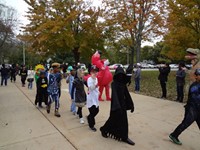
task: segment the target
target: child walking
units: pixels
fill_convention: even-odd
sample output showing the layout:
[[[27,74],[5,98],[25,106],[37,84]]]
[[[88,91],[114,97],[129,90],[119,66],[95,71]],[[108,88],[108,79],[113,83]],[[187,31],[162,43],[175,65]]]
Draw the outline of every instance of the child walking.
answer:
[[[84,124],[84,120],[82,114],[82,108],[85,106],[86,102],[86,94],[84,88],[84,81],[83,79],[84,73],[82,69],[78,69],[76,73],[76,75],[73,82],[71,93],[71,99],[76,101],[75,102],[75,103],[78,108],[77,114],[79,115],[80,123],[83,124]],[[75,94],[73,94],[74,92],[75,89]]]
[[[40,74],[40,76],[37,81],[37,89],[38,97],[38,101],[37,103],[36,101],[36,106],[38,102],[39,104],[39,107],[42,108],[42,102],[45,102],[46,106],[48,103],[48,95],[47,90],[48,84],[48,80],[45,74],[47,74],[43,71],[41,71]]]
[[[69,74],[66,79],[66,83],[70,84],[69,85],[69,93],[72,98],[71,94],[75,94],[70,91],[72,91],[72,87],[74,79],[75,73],[76,73],[75,68],[74,70],[71,66],[70,70],[70,74]],[[72,100],[71,101],[70,111],[75,115],[76,115],[76,107],[75,102],[76,101]]]
[[[86,102],[87,107],[89,110],[89,115],[87,117],[88,123],[91,130],[95,132],[97,129],[94,127],[95,123],[95,116],[98,114],[99,110],[99,102],[98,97],[99,93],[98,88],[97,71],[98,71],[96,67],[97,66],[92,66],[90,72],[91,76],[88,78],[87,83],[88,87],[87,100],[87,104]]]
[[[59,72],[60,64],[58,63],[53,63],[52,65],[53,71],[49,76],[49,84],[47,89],[49,97],[49,101],[47,105],[47,113],[50,113],[51,105],[55,100],[55,114],[53,114],[57,117],[61,117],[61,116],[59,112],[59,86],[60,88],[59,84],[61,80],[61,74]]]

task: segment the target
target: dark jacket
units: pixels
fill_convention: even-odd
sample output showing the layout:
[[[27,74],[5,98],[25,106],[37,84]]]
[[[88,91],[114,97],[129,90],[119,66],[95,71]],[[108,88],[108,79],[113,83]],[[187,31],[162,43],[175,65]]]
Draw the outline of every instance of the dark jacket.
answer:
[[[197,111],[199,111],[200,113],[200,84],[199,82],[196,82],[192,83],[192,84],[189,89],[188,98],[187,105],[190,106],[191,106],[197,109]]]
[[[125,73],[122,67],[118,67],[115,72],[115,74],[113,78],[113,81],[111,85],[112,90],[111,101],[111,111],[120,110],[134,110],[134,105],[132,99],[130,95],[127,87],[127,83],[129,83],[131,79],[131,75],[132,73],[133,67],[129,67],[134,65],[130,65]]]
[[[176,72],[176,82],[178,86],[183,86],[185,83],[185,78],[186,74],[184,70],[180,69]]]
[[[1,76],[8,76],[9,72],[9,69],[4,67],[2,68],[1,68],[0,72],[1,70]]]
[[[84,81],[79,79],[80,78],[75,78],[73,82],[71,93],[71,97],[72,95],[71,99],[74,99],[74,95],[75,95],[75,101],[77,103],[81,103],[86,102],[86,94],[84,88]],[[73,95],[74,91],[75,89],[75,94],[74,93]]]
[[[163,82],[167,82],[168,78],[168,74],[170,73],[170,67],[160,67],[159,69],[160,75],[159,73],[158,80],[159,80]]]

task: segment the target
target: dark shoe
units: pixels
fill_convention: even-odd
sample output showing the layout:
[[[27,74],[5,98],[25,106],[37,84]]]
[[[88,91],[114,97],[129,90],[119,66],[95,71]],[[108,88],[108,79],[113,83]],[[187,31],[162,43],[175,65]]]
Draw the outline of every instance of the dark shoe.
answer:
[[[41,105],[39,105],[39,108],[43,108],[43,106]]]
[[[179,140],[179,139],[175,137],[171,134],[170,133],[169,137],[172,142],[178,145],[182,145],[182,144]]]
[[[94,127],[90,127],[91,130],[95,132],[98,130]]]
[[[50,110],[51,106],[49,105],[47,105],[46,110],[47,108],[47,113],[50,113]]]
[[[126,140],[122,140],[122,141],[127,143],[131,145],[135,145],[135,143],[131,140],[128,138]]]
[[[102,126],[100,129],[101,133],[101,135],[105,138],[106,138],[109,136],[102,130]]]
[[[53,114],[57,117],[61,117],[61,116],[58,110],[55,110],[55,114]]]

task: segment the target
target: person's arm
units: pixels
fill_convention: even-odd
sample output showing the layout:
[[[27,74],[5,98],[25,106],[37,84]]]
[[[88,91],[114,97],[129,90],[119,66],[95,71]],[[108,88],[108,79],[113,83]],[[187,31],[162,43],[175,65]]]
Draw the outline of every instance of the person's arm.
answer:
[[[75,80],[72,85],[72,87],[70,95],[72,100],[74,99],[74,93],[76,85]]]

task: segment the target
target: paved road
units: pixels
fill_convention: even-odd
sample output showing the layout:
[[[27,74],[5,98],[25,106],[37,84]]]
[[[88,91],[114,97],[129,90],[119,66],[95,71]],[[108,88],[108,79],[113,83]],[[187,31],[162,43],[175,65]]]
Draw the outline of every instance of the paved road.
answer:
[[[62,116],[60,118],[56,118],[53,113],[53,107],[50,114],[47,114],[45,109],[37,109],[34,105],[35,93],[35,89],[29,91],[26,87],[22,87],[18,78],[17,83],[8,83],[8,87],[0,87],[0,150],[77,150],[109,150],[113,149],[120,150],[130,149],[141,150],[200,150],[199,130],[196,124],[194,124],[190,127],[180,136],[180,139],[183,143],[182,147],[169,142],[168,135],[180,122],[183,116],[183,104],[140,95],[138,94],[131,93],[135,104],[135,110],[134,114],[128,113],[129,123],[129,135],[130,139],[134,140],[136,144],[135,146],[131,146],[125,143],[116,141],[109,138],[107,139],[102,137],[99,130],[95,132],[90,131],[87,124],[81,125],[78,118],[69,111],[70,103],[67,86],[63,80],[60,112]],[[99,129],[104,124],[108,117],[111,102],[105,101],[100,103],[100,111],[96,118],[96,127]],[[84,107],[83,112],[84,116],[88,115],[88,110]]]

